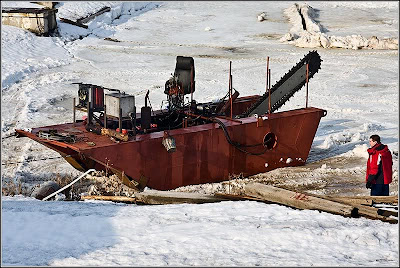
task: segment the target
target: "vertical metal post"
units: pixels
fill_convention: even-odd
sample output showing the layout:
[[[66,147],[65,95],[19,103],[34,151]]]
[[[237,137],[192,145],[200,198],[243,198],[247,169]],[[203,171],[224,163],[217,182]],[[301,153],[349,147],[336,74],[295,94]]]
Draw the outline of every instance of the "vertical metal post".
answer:
[[[308,108],[308,86],[309,70],[309,65],[307,62],[306,67],[306,108]]]
[[[233,118],[233,109],[232,92],[232,76],[231,72],[232,66],[232,61],[230,61],[230,65],[229,78],[229,87],[230,103],[231,109],[230,113],[230,117]]]
[[[191,112],[191,108],[193,99],[193,91],[194,83],[193,79],[194,81],[193,74],[193,65],[191,68],[191,99],[190,108],[189,108]]]
[[[76,105],[76,98],[73,98],[73,125],[75,128],[76,116],[76,107],[75,109]]]
[[[136,106],[134,106],[134,116],[133,129],[134,127],[133,135],[136,136]]]
[[[92,116],[90,106],[91,106],[91,102],[89,101],[88,100],[87,107],[87,124],[90,125],[92,124]]]
[[[267,58],[267,62],[266,77],[266,92],[267,94],[268,90],[269,86],[268,88],[269,82],[268,78],[269,74],[269,55]]]
[[[107,115],[106,106],[104,103],[104,128],[108,129],[107,128]]]
[[[268,69],[268,83],[269,81],[268,89],[269,95],[268,102],[269,108],[268,110],[270,115],[271,111],[271,71],[272,70]]]
[[[119,108],[119,132],[122,133],[122,108]]]

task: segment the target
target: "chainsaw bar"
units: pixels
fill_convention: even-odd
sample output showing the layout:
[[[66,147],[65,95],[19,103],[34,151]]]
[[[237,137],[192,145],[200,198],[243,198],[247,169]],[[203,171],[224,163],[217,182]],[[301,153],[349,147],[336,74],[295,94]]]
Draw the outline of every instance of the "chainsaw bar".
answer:
[[[322,61],[317,51],[311,51],[298,63],[277,82],[270,90],[271,94],[271,112],[275,111],[288,101],[293,95],[305,85],[306,81],[306,68],[307,62],[309,65],[309,74],[308,79],[310,79],[319,71],[320,67]],[[258,101],[248,108],[246,112],[242,113],[239,118],[246,117],[256,114],[264,114],[268,112],[268,105],[269,93],[267,92],[261,96]]]

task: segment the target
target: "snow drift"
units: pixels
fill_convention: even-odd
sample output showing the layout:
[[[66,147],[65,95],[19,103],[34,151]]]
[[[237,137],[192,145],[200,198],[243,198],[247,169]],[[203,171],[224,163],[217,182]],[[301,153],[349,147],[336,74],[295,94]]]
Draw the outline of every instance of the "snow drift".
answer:
[[[284,14],[288,17],[289,21],[292,25],[292,29],[279,40],[282,42],[286,42],[294,45],[298,47],[311,48],[323,47],[324,48],[332,48],[361,49],[365,48],[368,49],[385,49],[398,50],[398,39],[390,38],[379,38],[376,36],[372,36],[367,38],[360,35],[340,36],[330,36],[326,34],[326,31],[322,25],[316,20],[318,17],[318,12],[307,4],[298,4],[296,3],[284,10]]]

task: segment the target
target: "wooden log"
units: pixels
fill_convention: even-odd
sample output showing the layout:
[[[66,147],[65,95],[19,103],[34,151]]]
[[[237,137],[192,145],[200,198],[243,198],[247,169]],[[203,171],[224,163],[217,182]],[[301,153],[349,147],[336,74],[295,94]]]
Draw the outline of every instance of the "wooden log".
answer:
[[[219,202],[227,199],[226,198],[216,197],[212,195],[208,195],[196,193],[176,192],[164,191],[150,190],[148,191],[135,193],[136,202],[144,204],[173,204],[190,203],[194,204],[207,203]]]
[[[352,206],[336,202],[329,200],[308,195],[303,193],[295,192],[271,186],[258,183],[252,183],[245,186],[245,194],[249,196],[260,198],[271,202],[285,205],[291,207],[301,209],[307,209],[323,211],[331,213],[348,217],[352,217],[357,216],[357,209]]]
[[[398,204],[398,196],[332,196],[328,195],[327,198],[338,200],[350,200],[356,203],[363,203],[372,205],[372,203],[381,203]]]
[[[358,209],[358,215],[372,219],[378,219],[387,222],[393,223],[397,223],[397,219],[389,218],[391,216],[398,217],[398,212],[383,209],[374,207],[372,207],[372,200],[370,199],[354,198],[356,199],[344,197],[342,198],[336,197],[332,197],[324,196],[326,197],[321,197],[332,201],[333,201],[345,204],[350,205]]]
[[[269,204],[274,203],[263,199],[250,196],[243,195],[239,195],[220,193],[215,193],[214,196],[217,197],[231,200],[236,201],[249,200],[253,201],[257,201],[267,203]]]
[[[372,219],[378,219],[382,221],[391,223],[396,224],[398,223],[398,219],[393,218],[389,217],[392,215],[393,216],[391,212],[387,211],[384,211],[378,208],[373,207],[369,207],[361,205],[357,207],[359,216],[361,216]]]
[[[81,200],[94,200],[111,201],[116,202],[131,203],[135,203],[136,201],[136,199],[131,197],[121,196],[95,196],[91,195],[89,196],[81,196]]]

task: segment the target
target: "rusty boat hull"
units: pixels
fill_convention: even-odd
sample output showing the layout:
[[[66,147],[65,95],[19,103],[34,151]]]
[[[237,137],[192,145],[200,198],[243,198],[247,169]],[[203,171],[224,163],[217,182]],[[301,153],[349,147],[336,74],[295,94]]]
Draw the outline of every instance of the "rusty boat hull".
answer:
[[[263,144],[245,149],[259,155],[249,154],[237,149],[227,141],[226,134],[218,123],[212,123],[189,127],[170,130],[168,134],[175,139],[176,149],[174,153],[167,152],[162,143],[164,135],[163,131],[149,133],[130,137],[129,141],[116,143],[108,137],[86,131],[84,122],[79,122],[35,128],[30,132],[22,130],[16,130],[18,135],[30,138],[56,151],[75,168],[81,171],[85,171],[92,168],[117,174],[125,184],[133,188],[142,189],[146,186],[158,190],[168,190],[183,186],[206,183],[212,183],[227,180],[229,176],[241,174],[245,177],[283,167],[304,165],[306,161],[321,118],[326,115],[326,111],[318,108],[310,107],[299,109],[269,114],[258,117],[253,116],[239,119],[219,118],[224,124],[231,139],[241,144]],[[47,131],[51,129],[75,135],[77,139],[74,143],[67,143],[38,137],[39,131]],[[275,141],[271,148],[265,148],[264,140],[267,134],[273,136]],[[247,98],[241,110],[252,103],[252,98]],[[240,104],[235,106],[240,109]]]

